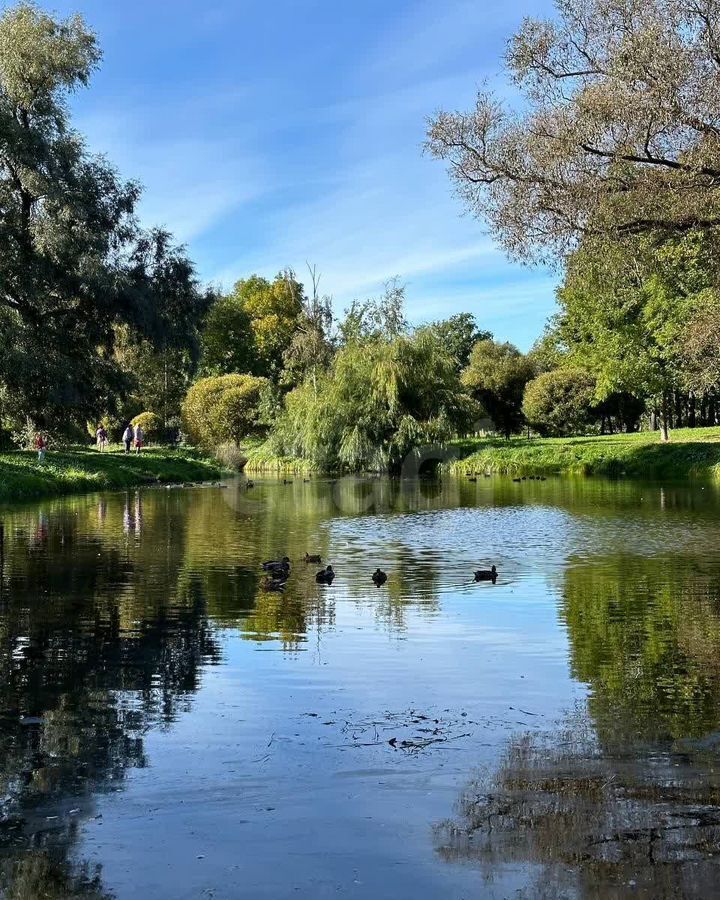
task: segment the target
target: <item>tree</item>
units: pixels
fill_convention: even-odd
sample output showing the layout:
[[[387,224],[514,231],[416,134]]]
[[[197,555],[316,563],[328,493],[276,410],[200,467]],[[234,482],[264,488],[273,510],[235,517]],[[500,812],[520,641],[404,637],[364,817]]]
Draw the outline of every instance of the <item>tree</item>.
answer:
[[[457,313],[447,319],[433,322],[425,326],[437,336],[456,361],[458,374],[467,366],[473,346],[480,340],[487,340],[492,339],[492,334],[488,331],[478,329],[475,317],[470,313]]]
[[[523,392],[527,383],[534,375],[533,363],[510,343],[500,343],[486,339],[476,343],[471,353],[468,365],[462,374],[462,383],[483,406],[501,433],[507,438],[521,426],[523,420],[522,407]]]
[[[293,454],[312,461],[321,469],[378,470],[398,471],[407,455],[419,446],[448,439],[477,415],[475,406],[462,388],[455,370],[455,362],[435,336],[426,331],[411,336],[402,335],[391,340],[377,338],[352,341],[338,351],[328,372],[319,376],[317,386],[309,379],[286,397],[286,408],[273,438],[278,452]]]
[[[205,376],[237,373],[252,373],[257,371],[259,360],[251,318],[242,300],[237,291],[227,296],[218,298],[209,310],[203,324],[201,339],[201,371]]]
[[[635,237],[620,244],[588,239],[569,260],[565,282],[558,292],[560,312],[557,322],[559,337],[567,350],[569,362],[591,371],[597,381],[596,398],[603,402],[618,392],[649,400],[661,409],[661,438],[668,440],[672,395],[683,386],[685,363],[684,347],[689,322],[714,280],[713,270],[716,240],[712,232],[699,232],[660,244],[647,237]]]
[[[572,249],[580,236],[590,234],[618,236],[657,231],[669,237],[720,224],[720,117],[717,100],[720,90],[720,9],[714,0],[649,0],[642,4],[625,0],[556,0],[557,19],[541,21],[527,19],[510,44],[506,59],[507,72],[523,94],[520,112],[514,112],[490,93],[480,92],[474,109],[466,113],[439,112],[429,123],[427,147],[434,156],[447,160],[458,194],[472,212],[486,219],[499,239],[514,257],[551,259]]]
[[[354,300],[345,312],[345,316],[339,325],[341,343],[346,344],[368,340],[390,340],[407,332],[408,324],[405,315],[405,285],[401,283],[397,276],[385,282],[383,294],[378,298],[371,298],[363,301]]]
[[[283,381],[286,385],[295,386],[301,383],[305,377],[310,377],[316,386],[318,373],[327,369],[331,362],[334,349],[332,337],[333,318],[331,297],[319,295],[320,276],[315,266],[308,265],[312,283],[312,296],[304,299],[304,309],[297,328],[283,357],[284,367]]]
[[[698,295],[696,306],[684,327],[680,343],[680,350],[683,362],[683,378],[686,388],[695,392],[718,392],[720,388],[720,298],[716,291],[709,289]]]
[[[305,299],[304,288],[290,268],[279,273],[272,282],[255,275],[236,284],[234,293],[241,301],[250,318],[258,359],[255,372],[267,376],[278,374],[282,368],[284,355],[291,343],[303,315]]]
[[[582,433],[596,417],[595,402],[595,381],[587,372],[576,368],[561,368],[542,373],[527,384],[524,393],[522,411],[529,424],[543,435],[562,436]]]
[[[141,232],[133,213],[141,191],[135,183],[122,181],[106,160],[89,154],[81,137],[70,127],[66,95],[85,85],[101,59],[96,40],[78,16],[59,22],[25,1],[0,14],[0,246],[0,347],[3,351],[0,378],[24,411],[38,417],[81,420],[108,409],[109,399],[123,392],[126,383],[113,358],[114,328],[127,323],[159,347],[182,344],[204,310],[207,297],[197,284],[191,264],[165,231]]]
[[[244,438],[260,433],[264,430],[259,411],[262,394],[268,383],[267,379],[250,375],[231,374],[222,376],[203,378],[190,388],[182,408],[182,416],[185,429],[193,441],[208,449],[214,449],[222,444],[230,442],[237,444]]]

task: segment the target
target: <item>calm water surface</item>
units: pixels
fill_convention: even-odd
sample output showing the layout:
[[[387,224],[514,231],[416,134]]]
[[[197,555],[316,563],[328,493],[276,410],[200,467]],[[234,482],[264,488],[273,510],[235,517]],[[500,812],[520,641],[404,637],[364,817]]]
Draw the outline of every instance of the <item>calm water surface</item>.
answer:
[[[481,478],[477,484],[453,479],[435,482],[261,480],[248,492],[241,480],[225,486],[151,490],[75,498],[0,511],[4,532],[0,569],[0,898],[249,898],[716,897],[720,859],[720,498],[714,486],[665,486],[573,480],[515,482]],[[285,595],[262,592],[260,562],[287,553],[295,563]],[[339,573],[332,587],[317,586],[304,552],[320,553]],[[501,574],[496,585],[472,582],[473,568],[495,562]],[[368,577],[378,564],[389,572],[388,584],[377,590]]]

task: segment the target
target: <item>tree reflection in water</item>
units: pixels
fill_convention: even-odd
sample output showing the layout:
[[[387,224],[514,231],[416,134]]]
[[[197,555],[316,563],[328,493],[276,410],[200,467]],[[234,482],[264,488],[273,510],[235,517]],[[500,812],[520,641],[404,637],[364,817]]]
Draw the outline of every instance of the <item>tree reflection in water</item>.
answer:
[[[619,555],[610,560],[576,561],[564,571],[560,614],[567,627],[573,676],[589,685],[588,702],[557,730],[514,737],[496,771],[471,783],[459,799],[458,821],[445,823],[436,829],[437,849],[445,860],[474,859],[489,877],[499,865],[520,864],[536,866],[541,873],[526,896],[601,898],[633,896],[656,898],[716,896],[720,850],[720,772],[715,768],[720,741],[720,572],[683,557],[646,559]]]
[[[84,820],[94,815],[94,794],[115,790],[129,768],[144,766],[143,735],[152,726],[171,722],[199,686],[201,666],[220,661],[220,648],[207,616],[203,584],[198,578],[186,580],[177,591],[172,587],[183,548],[182,532],[166,542],[164,564],[143,575],[138,566],[140,553],[124,560],[115,546],[104,546],[99,537],[80,540],[76,516],[68,514],[19,517],[11,544],[6,533],[0,614],[0,896],[13,900],[34,900],[38,898],[106,897],[99,870],[74,859],[72,850]]]

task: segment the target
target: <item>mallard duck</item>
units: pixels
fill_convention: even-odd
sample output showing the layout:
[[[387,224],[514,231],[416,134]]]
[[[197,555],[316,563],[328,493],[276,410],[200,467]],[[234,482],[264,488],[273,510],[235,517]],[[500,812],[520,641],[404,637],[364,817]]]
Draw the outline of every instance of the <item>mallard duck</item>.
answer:
[[[474,575],[475,581],[492,581],[494,584],[497,578],[497,573],[496,566],[493,564],[490,570],[479,570],[475,571]]]
[[[325,569],[321,570],[316,573],[315,578],[316,582],[320,583],[331,584],[335,576],[334,570],[330,564]]]
[[[254,488],[254,483],[252,480],[248,480],[245,486],[246,490]]]
[[[378,587],[384,584],[387,580],[387,574],[378,567],[375,572],[371,575],[373,581]]]
[[[293,483],[293,480],[291,479],[285,479],[284,477],[283,481],[283,485],[289,485]]]
[[[289,572],[290,565],[290,561],[289,557],[285,556],[280,560],[263,562],[262,565],[263,570],[270,572],[274,572],[288,570]]]
[[[318,554],[308,554],[306,551],[304,559],[305,563],[310,563],[321,564],[322,562],[321,556]]]

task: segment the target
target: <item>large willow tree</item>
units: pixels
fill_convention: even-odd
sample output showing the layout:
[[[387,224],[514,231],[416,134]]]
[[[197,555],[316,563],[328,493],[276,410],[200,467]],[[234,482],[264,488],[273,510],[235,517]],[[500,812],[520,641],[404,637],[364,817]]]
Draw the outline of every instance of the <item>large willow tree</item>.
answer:
[[[278,450],[310,460],[320,469],[370,470],[398,471],[407,455],[418,447],[438,443],[468,429],[479,414],[477,406],[461,386],[455,360],[435,334],[426,329],[413,335],[403,334],[387,339],[374,335],[349,341],[336,355],[329,371],[316,378],[309,378],[286,397],[286,408],[274,437]]]
[[[190,339],[207,300],[196,283],[192,265],[164,231],[142,232],[133,213],[140,193],[136,183],[122,180],[104,158],[90,155],[81,136],[71,128],[67,96],[87,84],[101,57],[95,38],[78,16],[60,22],[28,3],[21,3],[0,14],[0,385],[16,410],[37,416],[72,417],[103,409],[124,386],[112,352],[115,326],[125,324],[157,346],[179,346]]]
[[[617,236],[653,231],[675,236],[703,227],[720,225],[720,5],[714,0],[556,0],[557,17],[546,21],[526,20],[509,45],[506,61],[508,73],[522,95],[516,109],[486,91],[479,94],[474,108],[466,112],[439,112],[429,124],[429,151],[448,162],[456,188],[470,210],[485,219],[507,250],[515,257],[553,260],[573,247],[581,236],[598,233]]]

